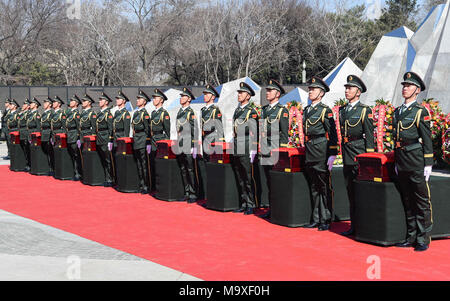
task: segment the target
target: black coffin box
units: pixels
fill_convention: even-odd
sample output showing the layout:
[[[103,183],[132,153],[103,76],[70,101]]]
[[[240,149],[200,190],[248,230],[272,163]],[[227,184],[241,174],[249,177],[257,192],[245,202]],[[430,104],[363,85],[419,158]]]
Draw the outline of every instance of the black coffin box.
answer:
[[[212,148],[213,146],[215,151],[212,155],[211,153],[210,157],[209,162],[221,164],[230,164],[231,162],[232,144],[224,142],[216,142],[211,144]]]
[[[332,212],[334,216],[333,221],[343,221],[350,220],[350,206],[347,193],[343,171],[343,167],[333,167],[331,177],[331,181],[333,190],[332,192],[330,188],[328,191],[328,196],[333,199],[329,201],[328,204],[332,204]]]
[[[369,153],[361,154],[356,157],[359,167],[359,173],[357,179],[361,181],[390,182],[394,176],[394,151],[389,153]]]
[[[278,159],[273,168],[274,171],[286,172],[290,173],[291,172],[300,172],[304,170],[305,162],[305,148],[280,148],[272,151],[272,154],[278,153]]]
[[[161,140],[157,142],[157,149],[156,158],[161,159],[176,159],[176,156],[172,148],[176,145],[175,141],[171,140]]]
[[[404,241],[406,237],[406,219],[404,209],[399,192],[394,182],[381,183],[366,181],[355,181],[355,239],[360,241],[365,242],[388,246]],[[433,229],[431,233],[432,238],[443,237],[450,236],[450,203],[448,200],[450,178],[432,176],[429,183],[431,194],[431,199],[433,219]]]
[[[11,140],[10,151],[10,170],[13,171],[19,172],[20,171],[24,171],[26,167],[26,159],[25,154],[20,144],[20,135],[18,131],[15,131],[10,133]]]
[[[271,183],[270,195],[271,203],[271,217],[270,221],[275,224],[290,227],[300,227],[310,223],[312,211],[308,181],[304,173],[290,173],[275,171],[270,171]]]
[[[103,168],[99,154],[96,150],[96,136],[92,135],[83,137],[83,148],[82,152],[83,168],[83,184],[94,186],[101,186],[104,184],[105,180],[104,168]]]
[[[62,180],[71,180],[74,176],[74,172],[72,160],[68,152],[67,145],[67,137],[65,133],[61,133],[55,135],[54,154],[55,173],[54,178]]]
[[[208,162],[206,164],[206,172],[208,176],[207,186],[208,196],[206,205],[208,209],[225,212],[239,209],[240,205],[239,199],[240,199],[238,187],[232,166],[231,164],[223,164]]]
[[[47,175],[50,171],[50,167],[48,163],[47,157],[42,148],[41,143],[41,133],[37,132],[31,133],[31,139],[30,152],[31,160],[30,173],[34,175]]]
[[[117,139],[117,146],[115,154],[115,166],[116,184],[115,189],[121,192],[130,193],[139,193],[139,180],[138,175],[137,164],[135,158],[133,154],[133,138],[126,137]]]
[[[182,182],[181,172],[178,163],[176,159],[167,159],[155,158],[155,182],[156,191],[155,198],[165,201],[178,201],[184,197],[184,188]]]

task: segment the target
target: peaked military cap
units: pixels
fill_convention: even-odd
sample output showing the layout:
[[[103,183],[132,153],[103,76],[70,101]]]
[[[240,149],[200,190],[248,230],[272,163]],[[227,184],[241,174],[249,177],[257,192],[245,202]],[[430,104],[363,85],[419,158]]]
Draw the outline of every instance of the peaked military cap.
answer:
[[[8,98],[6,98],[5,103],[6,104],[11,104],[11,100]]]
[[[102,92],[101,96],[98,98],[101,100],[107,100],[109,103],[113,101],[112,100],[105,92]]]
[[[31,101],[31,103],[33,103],[37,104],[38,107],[42,106],[41,105],[41,104],[35,96]]]
[[[11,99],[10,102],[10,104],[15,105],[18,109],[19,105],[15,99]]]
[[[159,89],[154,89],[154,94],[153,92],[152,97],[162,97],[164,100],[165,101],[168,99],[166,95]]]
[[[254,91],[247,83],[243,82],[241,82],[239,87],[238,92],[245,92],[249,93],[252,97],[255,96],[255,92]]]
[[[49,97],[48,97],[42,102],[46,103],[44,102],[48,102],[52,104],[53,102],[53,100]]]
[[[68,100],[71,101],[76,101],[78,104],[79,106],[81,103],[81,101],[79,97],[75,94]]]
[[[216,98],[220,97],[220,95],[217,91],[212,85],[208,84],[207,84],[203,92],[205,95],[205,93],[209,93],[215,95]]]
[[[400,84],[404,85],[403,84],[407,83],[415,85],[421,88],[421,91],[425,91],[426,90],[426,86],[424,82],[421,77],[417,74],[413,72],[407,72],[406,74],[405,72],[403,79],[405,80]]]
[[[117,96],[114,98],[119,99],[123,99],[127,102],[129,102],[130,101],[128,97],[121,91],[119,89]]]
[[[64,105],[64,103],[60,97],[59,96],[55,96],[53,99],[53,102],[58,102],[62,105]]]
[[[187,96],[191,98],[192,100],[196,98],[195,97],[191,90],[189,88],[185,87],[184,86],[182,93],[179,94],[182,96]]]
[[[319,88],[326,92],[329,92],[330,90],[330,89],[327,83],[320,78],[315,76],[313,76],[310,80],[308,84],[308,88]]]
[[[343,86],[351,86],[356,87],[360,89],[361,93],[365,93],[367,90],[367,89],[363,81],[358,77],[354,75],[349,75],[347,78],[347,83]]]
[[[285,90],[279,82],[275,80],[271,79],[269,82],[268,87],[267,85],[266,89],[272,90],[274,89],[280,92],[281,94],[282,95],[286,93]]]
[[[96,103],[95,102],[91,96],[87,94],[84,94],[83,99],[82,97],[82,101],[88,101],[92,103]]]
[[[147,103],[149,100],[150,102],[150,98],[143,90],[139,89],[137,97],[138,99],[141,98],[145,99]]]
[[[30,105],[31,103],[29,99],[27,97],[24,102],[24,104]]]

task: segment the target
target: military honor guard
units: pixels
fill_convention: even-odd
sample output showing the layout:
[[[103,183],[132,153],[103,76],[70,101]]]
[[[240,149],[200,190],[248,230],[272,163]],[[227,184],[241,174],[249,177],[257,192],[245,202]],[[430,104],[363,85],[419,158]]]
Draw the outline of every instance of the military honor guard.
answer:
[[[99,98],[99,102],[100,110],[97,114],[96,125],[96,141],[97,151],[99,155],[104,171],[105,176],[105,180],[104,187],[113,187],[113,180],[114,176],[112,152],[113,140],[113,116],[109,107],[109,104],[113,101],[107,94],[103,92]]]
[[[181,107],[177,115],[176,121],[178,150],[177,159],[180,168],[184,190],[184,198],[179,201],[186,201],[189,203],[194,203],[197,201],[198,193],[198,180],[196,177],[196,161],[198,145],[197,137],[198,131],[196,118],[194,110],[190,106],[191,101],[195,98],[191,90],[185,87],[180,95],[180,103]]]
[[[116,97],[116,103],[117,109],[114,114],[113,123],[113,155],[115,152],[115,147],[117,147],[117,139],[126,137],[130,137],[131,119],[131,115],[126,108],[126,103],[130,101],[127,96],[123,92],[119,91]],[[108,146],[111,148],[111,145]]]
[[[430,189],[428,183],[434,161],[433,156],[433,149],[431,133],[431,116],[428,110],[417,102],[418,93],[425,91],[426,87],[421,77],[417,74],[413,72],[407,72],[404,76],[402,94],[404,100],[404,104],[396,109],[394,113],[393,123],[395,144],[395,167],[398,174],[398,180],[400,192],[406,215],[407,229],[406,241],[396,246],[401,247],[414,247],[414,251],[426,251],[429,247],[431,240],[430,235],[433,223],[432,214]]]
[[[140,89],[137,98],[137,109],[134,113],[132,119],[132,127],[134,140],[133,145],[134,154],[137,164],[138,173],[140,184],[140,192],[143,194],[149,194],[149,162],[148,155],[151,151],[150,132],[150,117],[145,107],[145,106],[149,100],[149,98],[145,92]]]
[[[350,216],[351,222],[354,218],[354,208],[355,204],[354,187],[354,182],[358,174],[358,165],[355,157],[360,154],[367,153],[375,151],[374,138],[374,134],[373,113],[370,107],[360,102],[360,96],[367,91],[365,84],[360,78],[354,75],[348,75],[345,87],[345,96],[348,101],[346,105],[341,107],[339,111],[339,117],[342,139],[342,153],[344,166],[343,171],[350,208]],[[354,234],[353,222],[350,229],[340,234],[347,236]]]
[[[40,123],[41,116],[38,110],[38,109],[41,105],[39,101],[34,97],[30,102],[30,111],[27,118],[28,139],[30,143],[32,139],[31,134],[35,132],[41,132],[41,121]]]
[[[253,175],[253,164],[258,148],[258,113],[250,104],[250,98],[256,95],[254,91],[247,83],[242,82],[238,91],[238,99],[239,105],[234,113],[233,120],[233,126],[234,140],[232,165],[239,185],[240,199],[240,209],[233,211],[236,213],[244,212],[245,215],[253,214],[256,207],[255,186]]]
[[[64,133],[65,131],[66,112],[62,109],[62,105],[64,105],[63,101],[59,96],[55,96],[53,99],[53,113],[51,119],[51,132],[50,141],[52,145],[52,152],[51,157],[52,163],[51,167],[54,172],[55,170],[54,146],[54,145],[56,141],[56,134]]]
[[[27,123],[30,105],[31,104],[28,98],[23,102],[22,109],[18,116],[19,124],[20,144],[25,155],[26,163],[25,171],[27,172],[30,171],[30,144],[27,126]]]
[[[304,226],[307,228],[318,228],[319,231],[325,231],[330,229],[332,204],[328,204],[328,191],[331,184],[331,172],[337,153],[337,133],[333,114],[332,110],[321,102],[324,95],[330,90],[327,84],[320,78],[314,76],[309,82],[309,98],[312,103],[305,108],[303,114],[303,121],[305,140],[305,170],[310,187],[313,211],[310,225]]]
[[[86,94],[81,98],[82,104],[83,109],[80,115],[79,135],[79,139],[83,139],[84,135],[85,136],[95,135],[96,131],[96,120],[97,116],[92,107],[95,102],[93,98],[90,95]],[[82,143],[78,142],[80,148],[82,149],[81,145]]]
[[[49,167],[50,167],[49,176],[54,176],[54,171],[52,168],[52,150],[53,152],[52,146],[50,142],[51,130],[51,120],[53,112],[52,107],[53,102],[51,98],[47,97],[43,102],[43,107],[44,111],[43,112],[40,120],[41,134],[41,143],[42,149],[47,158]]]
[[[1,120],[2,132],[5,137],[6,142],[7,146],[7,156],[4,157],[5,160],[9,160],[10,158],[10,140],[9,133],[7,125],[7,121],[9,117],[10,111],[10,103],[11,101],[8,97],[5,102],[5,109],[3,112]]]
[[[81,115],[78,108],[81,103],[80,99],[77,95],[73,95],[69,100],[69,107],[66,111],[66,117],[64,126],[67,136],[67,149],[72,161],[74,173],[73,181],[80,181],[83,173],[82,169],[81,156],[79,147],[80,139],[80,134],[79,132]]]
[[[263,167],[266,179],[266,183],[262,183],[270,189],[270,172],[276,162],[273,160],[278,159],[271,156],[271,151],[283,147],[288,147],[289,139],[289,112],[287,108],[279,103],[280,97],[285,94],[285,90],[280,83],[275,80],[270,80],[268,85],[266,88],[266,98],[269,103],[262,108],[262,111],[260,123],[260,135],[261,163]],[[270,210],[261,217],[268,218],[270,217]],[[270,206],[270,197],[269,199],[269,208]]]
[[[216,99],[220,97],[220,95],[214,87],[208,84],[205,88],[203,92],[205,105],[201,110],[201,120],[202,142],[202,146],[203,154],[202,158],[205,162],[209,162],[209,155],[213,153],[213,148],[211,148],[211,144],[217,142],[225,142],[224,136],[222,120],[222,114],[219,108],[214,104]]]
[[[170,116],[168,112],[163,107],[164,102],[168,99],[166,95],[159,89],[155,89],[152,95],[153,103],[155,110],[152,111],[150,119],[151,142],[150,165],[152,168],[155,164],[155,160],[157,148],[157,142],[163,140],[170,140]],[[153,167],[151,170],[151,192],[153,193],[156,189],[155,183],[156,185],[155,172]]]
[[[19,123],[18,119],[19,115],[19,105],[14,98],[9,101],[9,106],[10,110],[6,120],[7,132],[7,139],[9,139],[9,143],[11,144],[11,140],[10,133],[16,131],[18,131]]]

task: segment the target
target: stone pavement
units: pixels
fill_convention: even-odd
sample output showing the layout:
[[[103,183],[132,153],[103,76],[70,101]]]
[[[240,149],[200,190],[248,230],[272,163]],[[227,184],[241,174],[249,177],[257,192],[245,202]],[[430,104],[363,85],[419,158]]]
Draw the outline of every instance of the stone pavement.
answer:
[[[196,281],[200,279],[132,255],[89,240],[73,234],[3,211],[0,206],[0,281],[71,281],[75,280],[86,281]],[[0,165],[5,165],[10,163],[2,158],[6,155],[6,146],[4,141],[0,141]]]

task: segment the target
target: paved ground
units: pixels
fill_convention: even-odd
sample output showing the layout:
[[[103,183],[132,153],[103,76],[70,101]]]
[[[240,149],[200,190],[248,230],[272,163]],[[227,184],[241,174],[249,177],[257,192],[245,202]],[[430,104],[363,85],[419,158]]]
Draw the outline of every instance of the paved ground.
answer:
[[[191,276],[135,256],[103,245],[40,223],[4,211],[0,209],[0,281],[44,281],[48,280],[57,281],[75,280],[88,281],[195,281],[201,280]],[[0,140],[0,166],[10,162],[3,159],[6,154],[6,143]]]

